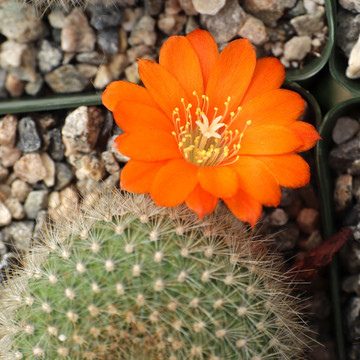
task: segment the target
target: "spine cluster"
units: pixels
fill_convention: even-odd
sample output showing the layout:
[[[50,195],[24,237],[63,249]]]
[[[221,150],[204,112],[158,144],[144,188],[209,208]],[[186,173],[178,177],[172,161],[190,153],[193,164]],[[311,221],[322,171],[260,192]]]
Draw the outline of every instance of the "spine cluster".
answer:
[[[251,245],[253,235],[239,223],[234,225],[221,211],[201,223],[185,208],[167,209],[158,208],[145,196],[123,195],[115,189],[103,188],[84,197],[82,207],[74,210],[72,218],[46,227],[41,244],[25,257],[22,268],[2,287],[0,295],[0,359],[140,359],[157,360],[208,359],[212,360],[239,359],[249,360],[300,359],[304,345],[302,341],[304,328],[297,311],[300,301],[291,295],[292,286],[284,275],[280,275],[277,261],[265,255],[265,245],[257,239],[257,247]]]

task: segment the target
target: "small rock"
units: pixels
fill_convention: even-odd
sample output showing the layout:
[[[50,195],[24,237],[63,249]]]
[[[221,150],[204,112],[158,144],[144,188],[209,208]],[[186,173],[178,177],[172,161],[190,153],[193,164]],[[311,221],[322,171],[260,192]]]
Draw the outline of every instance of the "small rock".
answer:
[[[318,246],[322,244],[323,240],[321,234],[319,230],[317,230],[310,234],[310,235],[305,242],[305,248],[307,251],[311,251],[318,247]]]
[[[156,42],[155,21],[151,16],[145,15],[138,21],[131,32],[129,39],[129,43],[133,46],[143,44],[150,46],[154,46]]]
[[[118,135],[113,135],[113,136],[109,138],[107,145],[107,150],[112,152],[112,153],[117,161],[121,163],[125,163],[129,161],[129,158],[119,152],[116,146],[114,146],[114,142]]]
[[[348,62],[348,66],[346,70],[346,76],[351,79],[356,79],[360,78],[360,34],[358,40],[352,49],[350,53],[349,61]]]
[[[104,181],[104,182],[110,186],[117,187],[119,187],[120,183],[120,170],[119,172],[112,174],[109,175]]]
[[[319,11],[314,14],[308,14],[297,16],[290,20],[291,25],[295,28],[297,34],[300,36],[306,35],[311,36],[315,33],[321,31],[324,26],[324,16],[325,10],[321,7],[322,11]]]
[[[5,226],[11,223],[12,217],[10,210],[8,209],[4,203],[0,200],[0,226]]]
[[[16,198],[7,198],[5,202],[5,206],[7,207],[10,212],[13,219],[18,220],[22,220],[25,216],[25,212],[23,207],[20,201]]]
[[[12,223],[8,226],[2,229],[4,236],[4,240],[6,244],[11,244],[15,247],[16,251],[25,252],[29,251],[31,241],[34,227],[34,221],[18,221]]]
[[[279,18],[283,16],[284,8],[281,0],[244,0],[244,6],[245,10],[249,12],[255,16],[260,19],[267,25],[271,27],[276,27],[276,23]]]
[[[97,30],[102,30],[109,27],[116,27],[120,26],[123,20],[123,12],[121,8],[115,4],[107,5],[102,4],[98,3],[91,7],[91,17],[90,24]]]
[[[198,13],[198,12],[195,8],[193,4],[192,0],[178,0],[178,4],[179,3],[181,7],[184,11],[186,15],[197,15]],[[167,8],[166,11],[169,14],[173,14]]]
[[[175,15],[165,14],[160,14],[157,23],[158,28],[166,34],[170,35],[170,33],[171,35],[176,24],[176,20]]]
[[[303,232],[310,235],[312,233],[317,230],[318,230],[320,223],[320,215],[318,210],[310,208],[303,208],[300,212],[296,219],[296,221],[300,228]]]
[[[288,215],[286,213],[283,209],[279,208],[277,208],[269,214],[267,218],[271,226],[282,226],[286,224],[289,219]]]
[[[38,65],[41,72],[45,74],[51,71],[60,65],[62,60],[63,55],[61,50],[54,44],[45,39],[40,42],[40,49],[37,55]]]
[[[246,19],[246,15],[245,11],[241,8],[237,0],[228,0],[223,8],[218,12],[216,16],[211,16],[209,15],[203,16],[207,28],[214,38],[217,43],[225,43],[233,39],[236,35],[239,29],[244,23]]]
[[[17,144],[17,148],[22,151],[27,153],[34,152],[40,149],[41,145],[41,140],[38,134],[36,127],[35,121],[30,117],[24,117],[19,121],[18,128],[19,139]]]
[[[335,143],[339,145],[340,144],[344,143],[348,140],[355,136],[355,134],[359,131],[360,127],[360,125],[358,121],[352,118],[348,117],[341,117],[337,119],[337,120],[332,132],[332,138]]]
[[[119,79],[128,64],[128,59],[126,55],[122,54],[115,54],[114,57],[113,55],[109,64],[109,70],[113,79]]]
[[[145,11],[150,15],[158,15],[161,11],[164,5],[164,0],[144,0]]]
[[[43,180],[45,184],[47,187],[51,187],[54,186],[55,182],[55,164],[53,160],[51,158],[46,152],[43,152],[41,155],[42,161],[44,166],[46,170],[47,175],[46,176]]]
[[[267,40],[268,42],[268,37],[264,23],[259,19],[256,18],[252,16],[247,16],[245,22],[241,28],[239,29],[238,34],[239,35],[244,38],[247,38],[252,44],[257,45],[263,45]]]
[[[77,70],[81,75],[87,79],[91,79],[95,77],[98,71],[98,67],[97,66],[81,63],[75,65]]]
[[[127,80],[132,83],[139,84],[141,80],[139,75],[138,72],[138,65],[137,63],[133,63],[126,68],[124,72]]]
[[[46,83],[50,86],[53,91],[57,93],[68,93],[79,92],[83,91],[88,84],[89,84],[89,80],[79,73],[79,72],[73,65],[67,64],[69,65],[63,65],[57,68],[51,72],[45,75],[45,79]]]
[[[120,171],[120,168],[112,152],[110,151],[104,151],[103,153],[102,151],[101,157],[104,163],[106,169],[108,173],[112,174],[117,173]]]
[[[68,187],[59,192],[53,192],[49,195],[48,208],[48,213],[52,220],[56,222],[56,221],[61,219],[65,216],[67,216],[72,213],[74,208],[77,206],[78,200],[78,196],[76,191],[72,187]]]
[[[43,77],[39,74],[37,74],[36,80],[31,82],[27,82],[25,86],[25,90],[26,94],[33,96],[37,95],[40,91],[43,85],[44,81]]]
[[[54,164],[56,169],[55,174],[56,177],[54,189],[58,191],[68,186],[73,178],[73,173],[70,165],[69,165],[65,163],[58,162]]]
[[[61,49],[66,52],[80,52],[93,51],[95,46],[96,40],[96,36],[94,30],[90,27],[87,19],[83,11],[79,8],[74,8],[70,13],[65,19],[65,22],[61,32]]]
[[[352,49],[358,40],[360,33],[360,14],[357,15],[344,10],[340,8],[337,13],[337,24],[336,39],[336,43],[343,51],[348,59]]]
[[[43,164],[40,154],[36,153],[31,153],[23,156],[15,163],[14,167],[14,171],[16,175],[22,180],[27,182],[31,184],[35,184],[35,183],[44,179],[47,175],[46,169]]]
[[[7,72],[4,70],[0,68],[0,98],[7,98],[8,96],[5,88],[5,84],[7,75]]]
[[[360,243],[352,238],[351,237],[340,251],[340,256],[344,267],[347,272],[351,274],[356,274],[360,273]],[[357,230],[360,230],[359,227],[359,223],[357,226]]]
[[[153,51],[151,47],[144,45],[137,45],[139,46],[130,47],[132,48],[128,49],[126,53],[128,62],[131,63],[135,63],[138,58],[142,58],[146,55],[151,55]]]
[[[103,64],[107,62],[106,57],[103,55],[95,51],[90,51],[92,52],[83,52],[76,55],[76,61],[80,63],[84,63],[94,65],[98,65]]]
[[[291,18],[302,15],[306,14],[308,12],[305,8],[305,4],[307,0],[303,0],[305,1],[297,1],[295,5],[295,6],[288,10],[288,14]],[[311,0],[310,1],[313,3]]]
[[[10,146],[14,146],[15,144],[16,133],[18,121],[16,116],[12,115],[7,115],[0,119],[0,145]]]
[[[285,59],[290,60],[288,61],[295,60],[300,60],[304,59],[307,54],[311,51],[311,38],[308,36],[295,36],[285,43],[284,48],[284,53]]]
[[[185,27],[185,34],[188,34],[196,29],[198,29],[200,27],[195,17],[191,16],[187,18],[186,26]]]
[[[329,163],[330,167],[341,172],[347,172],[347,169],[351,167],[352,163],[360,158],[360,138],[356,137],[332,149],[329,154]]]
[[[91,154],[73,154],[69,156],[69,161],[75,168],[75,175],[78,180],[91,179],[95,179],[93,180],[99,181],[105,177],[106,173],[104,164],[95,152]]]
[[[300,233],[299,227],[294,223],[290,222],[285,225],[285,226],[281,228],[279,232],[275,234],[275,238],[277,247],[278,247],[279,251],[286,251],[294,249],[299,239]]]
[[[120,40],[119,36],[119,32],[117,27],[109,27],[98,31],[97,37],[97,41],[100,47],[105,53],[110,54],[117,54],[119,51]]]
[[[345,309],[345,316],[347,331],[347,339],[351,342],[355,342],[356,340],[357,342],[360,337],[360,328],[359,324],[360,314],[360,298],[356,297],[352,297],[349,301]]]
[[[53,160],[57,161],[61,161],[63,159],[65,147],[62,141],[62,137],[61,132],[58,128],[54,128],[47,133],[49,137],[48,152],[51,156]]]
[[[95,88],[98,89],[103,89],[113,80],[112,75],[107,65],[101,65],[98,69],[96,76],[93,83]]]
[[[360,274],[355,274],[357,275],[352,275],[345,278],[342,282],[342,290],[343,290],[348,293],[356,293],[359,297],[360,295]]]
[[[144,14],[144,12],[143,8],[139,7],[138,7],[134,9],[130,8],[125,8],[124,13],[124,22],[122,23],[122,27],[125,31],[129,32],[133,30],[135,26],[135,25],[138,21]]]
[[[334,193],[335,207],[336,211],[341,211],[345,209],[352,203],[353,183],[353,179],[351,175],[349,174],[343,174],[345,175],[340,175],[336,180]]]
[[[181,10],[181,6],[182,0],[166,0],[165,3],[165,13],[172,15],[178,14]],[[185,3],[191,3],[192,8],[193,7],[192,2],[192,0],[184,0]],[[184,10],[185,12],[185,9]]]
[[[48,203],[48,192],[45,190],[34,190],[36,191],[31,191],[27,197],[25,202],[24,205],[24,209],[26,214],[29,219],[35,219],[39,211],[45,209]]]
[[[63,142],[65,145],[66,150],[65,155],[68,156],[76,152],[82,152],[87,153],[91,151],[95,145],[102,127],[104,120],[103,112],[98,108],[81,106],[72,112],[66,117],[64,126],[62,129]]]
[[[15,147],[1,146],[0,144],[0,163],[5,167],[10,167],[14,165],[19,159],[21,155],[21,151]]]
[[[211,1],[205,0],[192,0],[193,5],[196,11],[201,14],[210,15],[216,15],[225,5],[226,1],[224,0],[215,0]]]
[[[31,186],[26,183],[26,182],[19,179],[15,179],[12,183],[11,185],[11,189],[10,196],[17,199],[21,202],[24,202],[26,198],[32,189]]]
[[[64,27],[65,21],[66,16],[62,10],[60,9],[62,8],[55,8],[49,13],[47,18],[48,18],[50,24],[53,28],[60,29]]]
[[[358,0],[339,0],[340,5],[344,8],[350,11],[351,11],[355,12],[360,13],[360,5]]]
[[[1,183],[5,182],[7,178],[9,175],[9,170],[3,166],[1,164],[0,167],[0,183]]]
[[[23,94],[25,87],[25,82],[21,80],[9,72],[6,77],[5,84],[5,88],[10,95],[10,96],[14,98],[19,97]]]

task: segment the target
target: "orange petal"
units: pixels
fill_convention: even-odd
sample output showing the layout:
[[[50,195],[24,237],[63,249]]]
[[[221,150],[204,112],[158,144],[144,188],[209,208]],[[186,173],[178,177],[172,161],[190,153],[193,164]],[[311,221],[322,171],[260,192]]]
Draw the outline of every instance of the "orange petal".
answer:
[[[189,195],[186,199],[186,204],[189,208],[191,210],[197,214],[201,220],[205,215],[212,213],[215,209],[219,200],[201,188],[198,184],[194,189]]]
[[[308,150],[314,146],[315,146],[316,142],[321,139],[320,135],[318,133],[314,127],[314,126],[308,123],[301,121],[296,121],[288,126],[288,128],[294,131],[302,140],[303,141],[303,145],[299,147],[296,151],[298,152],[302,152]]]
[[[262,204],[269,206],[276,206],[280,203],[281,193],[279,183],[264,163],[253,157],[240,156],[237,162],[236,162],[231,166],[237,173],[239,181],[239,188],[251,195],[254,199]]]
[[[163,67],[153,61],[142,59],[138,60],[139,72],[142,81],[154,100],[167,115],[171,117],[175,107],[179,108],[184,118],[183,110],[183,106],[181,102],[182,97],[187,104],[187,97],[185,92],[178,81]]]
[[[219,54],[217,45],[214,39],[209,32],[204,30],[197,29],[185,36],[189,41],[195,50],[199,59],[203,77],[204,83],[204,90],[206,87],[211,70],[214,66]]]
[[[150,106],[156,107],[157,105],[151,97],[149,93],[145,88],[135,84],[125,81],[114,81],[109,84],[104,91],[102,95],[102,102],[107,109],[113,111],[116,105],[120,101],[133,101],[135,98],[137,102]]]
[[[198,177],[201,187],[212,195],[218,198],[229,197],[233,196],[236,192],[238,187],[238,180],[235,171],[230,168],[226,166],[212,166],[210,167],[200,167],[198,173]]]
[[[115,143],[120,153],[131,158],[142,161],[156,161],[182,157],[175,139],[171,134],[161,131],[155,131],[147,129],[122,134],[115,139]]]
[[[163,166],[155,177],[151,187],[151,195],[155,203],[159,206],[173,207],[182,203],[186,200],[197,184],[197,167],[191,163],[182,159],[170,160],[165,166]]]
[[[259,96],[268,91],[280,88],[285,78],[285,68],[278,59],[271,57],[265,57],[257,60],[255,70],[249,86],[241,103],[244,104],[256,97]]]
[[[260,218],[262,210],[262,205],[251,196],[245,192],[239,189],[236,194],[232,197],[223,199],[225,203],[233,214],[241,221],[250,223],[251,226],[254,227],[258,219]]]
[[[201,70],[199,59],[194,49],[186,37],[182,36],[170,36],[164,43],[161,48],[159,56],[159,64],[172,74],[174,78],[178,80],[182,87],[185,91],[189,99],[193,98],[193,93],[195,90],[200,97],[204,92],[202,71]]]
[[[151,185],[153,180],[155,176],[158,172],[168,161],[151,162],[147,162],[130,159],[122,170],[120,178],[121,184],[121,189],[136,193],[150,193]]]
[[[279,185],[290,188],[296,188],[304,186],[310,181],[310,167],[302,157],[296,154],[284,154],[286,155],[264,156],[256,156],[256,160],[257,159],[264,163],[278,181]]]
[[[145,129],[162,130],[171,133],[174,129],[173,122],[159,109],[133,101],[120,101],[115,107],[113,111],[114,117],[117,124],[123,131],[130,132]]]
[[[211,112],[214,107],[219,108],[218,115],[224,114],[225,109],[224,102],[230,97],[228,112],[235,110],[239,105],[247,89],[252,78],[256,63],[256,54],[250,42],[246,39],[240,39],[230,42],[220,54],[215,64],[210,73],[206,90],[206,94],[209,98],[210,108]]]
[[[270,155],[283,154],[295,151],[304,144],[301,137],[287,127],[275,125],[264,125],[252,127],[252,125],[250,125],[245,132],[241,142],[241,147],[238,154],[245,155]]]
[[[284,89],[278,89],[269,91],[255,98],[244,105],[236,117],[231,126],[231,129],[237,129],[241,132],[243,130],[247,121],[251,119],[251,127],[268,124],[285,126],[297,120],[304,110],[305,102],[298,93]]]

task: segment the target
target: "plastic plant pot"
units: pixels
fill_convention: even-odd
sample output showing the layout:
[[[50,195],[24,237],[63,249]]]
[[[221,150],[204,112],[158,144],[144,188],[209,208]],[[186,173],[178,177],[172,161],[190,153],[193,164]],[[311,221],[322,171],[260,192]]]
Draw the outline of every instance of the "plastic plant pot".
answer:
[[[325,116],[323,121],[319,129],[319,133],[322,138],[318,143],[316,147],[316,164],[319,187],[318,188],[320,198],[320,202],[323,226],[323,232],[324,238],[329,238],[336,232],[333,195],[333,181],[328,164],[328,157],[332,144],[331,135],[337,119],[342,116],[348,115],[355,111],[359,112],[360,107],[360,96],[340,103],[329,111]],[[330,265],[330,273],[332,300],[334,312],[334,316],[338,357],[339,360],[346,360],[345,340],[344,336],[342,312],[340,302],[340,292],[338,266],[338,256],[334,256],[333,260]]]
[[[348,65],[348,60],[341,50],[337,45],[336,47],[336,42],[334,39],[334,46],[329,60],[329,64],[330,72],[334,79],[342,86],[354,96],[360,96],[360,79],[351,79],[346,76],[346,69]],[[334,2],[333,4],[334,16],[333,16],[335,24],[335,40],[336,36],[337,12],[337,4]]]
[[[328,60],[332,51],[335,37],[334,36],[335,23],[334,14],[334,3],[330,0],[325,0],[325,7],[326,17],[328,29],[328,38],[326,43],[321,52],[321,56],[313,59],[304,65],[302,69],[291,69],[286,72],[286,79],[290,81],[300,81],[308,79],[320,71],[324,67]]]

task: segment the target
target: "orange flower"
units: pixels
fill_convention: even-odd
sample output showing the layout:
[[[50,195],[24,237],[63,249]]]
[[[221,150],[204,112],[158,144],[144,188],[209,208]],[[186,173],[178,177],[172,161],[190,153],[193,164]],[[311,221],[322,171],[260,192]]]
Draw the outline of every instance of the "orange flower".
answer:
[[[119,151],[130,158],[121,174],[121,188],[136,193],[150,193],[156,205],[171,207],[184,203],[201,218],[214,210],[220,197],[239,219],[254,225],[261,215],[262,205],[278,206],[281,195],[280,186],[297,188],[309,183],[310,172],[308,164],[296,153],[313,147],[320,137],[312,125],[297,120],[304,110],[305,102],[297,93],[280,88],[285,76],[284,68],[276,58],[264,58],[256,60],[255,51],[247,39],[234,40],[219,54],[215,41],[207,31],[196,30],[186,36],[171,36],[162,46],[158,63],[147,60],[138,60],[139,74],[145,87],[122,81],[111,82],[102,96],[103,104],[114,113],[115,122],[125,131],[115,141]]]

